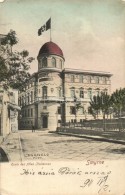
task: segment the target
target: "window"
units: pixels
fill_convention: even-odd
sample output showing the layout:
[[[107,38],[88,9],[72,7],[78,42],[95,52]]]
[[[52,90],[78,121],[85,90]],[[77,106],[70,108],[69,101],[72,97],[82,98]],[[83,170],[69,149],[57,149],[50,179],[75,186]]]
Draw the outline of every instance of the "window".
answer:
[[[107,94],[108,90],[109,89],[104,89],[104,93]]]
[[[25,110],[25,117],[27,117],[27,110]]]
[[[28,118],[30,115],[30,109],[28,109]]]
[[[99,96],[100,94],[100,89],[96,89],[96,95]]]
[[[95,81],[97,85],[98,83],[99,85],[99,77],[96,77]]]
[[[91,83],[91,76],[88,76],[88,83]]]
[[[74,114],[75,116],[76,112],[75,106],[70,106],[70,114]]]
[[[20,107],[21,105],[21,100],[20,102],[21,98],[18,98],[18,103]],[[2,95],[0,98],[0,103],[2,103],[2,97],[1,99]]]
[[[107,84],[107,78],[105,77],[103,77],[103,84]]]
[[[47,106],[44,105],[43,108],[45,110],[47,110]]]
[[[75,82],[75,76],[73,75],[71,75],[71,82]]]
[[[62,97],[62,92],[61,88],[58,88],[58,96],[61,97]]]
[[[88,89],[88,96],[91,100],[92,96],[92,89]]]
[[[27,97],[28,105],[30,102],[30,96],[29,92]]]
[[[79,82],[82,83],[83,83],[83,75],[79,75]]]
[[[24,97],[22,95],[22,106],[24,106]]]
[[[42,67],[47,67],[47,58],[45,56],[42,60]]]
[[[59,68],[62,69],[62,60],[59,60]]]
[[[42,94],[43,98],[47,98],[47,87],[45,86],[43,86],[42,90]]]
[[[83,121],[83,119],[80,119],[80,123],[84,122]]]
[[[84,98],[84,91],[81,87],[80,92],[80,98]]]
[[[54,58],[52,58],[52,67],[56,67],[56,59]]]
[[[84,114],[84,107],[81,107],[79,110],[79,114]]]
[[[33,91],[31,91],[31,104],[33,101]]]
[[[31,118],[33,115],[33,108],[31,108]]]
[[[61,107],[58,107],[58,114],[61,114]]]
[[[71,97],[73,97],[74,99],[75,95],[75,88],[72,88],[70,89]]]
[[[20,97],[20,106],[22,106],[22,97]]]

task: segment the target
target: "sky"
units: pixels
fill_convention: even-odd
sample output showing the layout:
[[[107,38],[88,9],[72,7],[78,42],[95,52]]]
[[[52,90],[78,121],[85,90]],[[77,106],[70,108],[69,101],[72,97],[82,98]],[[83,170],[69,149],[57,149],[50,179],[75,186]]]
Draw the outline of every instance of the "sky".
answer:
[[[112,92],[117,89],[125,87],[125,1],[121,0],[34,0],[6,0],[2,3],[0,3],[0,34],[6,34],[12,29],[16,31],[19,42],[14,49],[20,51],[24,49],[28,50],[31,56],[35,58],[35,60],[32,64],[30,69],[30,73],[36,72],[38,67],[37,62],[37,56],[40,49],[42,45],[46,42],[50,41],[50,32],[49,30],[43,33],[42,36],[38,36],[37,32],[40,27],[45,24],[47,20],[51,17],[52,25],[51,33],[52,35],[52,41],[56,43],[62,50],[64,54],[65,60],[65,68],[74,68],[86,70],[100,71],[104,71],[109,72],[113,75],[111,80],[112,82]]]

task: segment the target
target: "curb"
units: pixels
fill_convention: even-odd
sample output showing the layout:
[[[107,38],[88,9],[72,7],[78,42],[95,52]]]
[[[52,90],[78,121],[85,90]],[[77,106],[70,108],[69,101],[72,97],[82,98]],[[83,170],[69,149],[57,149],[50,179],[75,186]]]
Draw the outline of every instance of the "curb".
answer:
[[[107,142],[120,144],[125,145],[125,141],[121,140],[117,140],[104,138],[99,136],[97,137],[86,135],[81,135],[69,133],[57,132],[56,131],[54,132],[50,131],[50,133],[54,133],[64,135],[77,137],[81,138],[94,139],[92,140]]]

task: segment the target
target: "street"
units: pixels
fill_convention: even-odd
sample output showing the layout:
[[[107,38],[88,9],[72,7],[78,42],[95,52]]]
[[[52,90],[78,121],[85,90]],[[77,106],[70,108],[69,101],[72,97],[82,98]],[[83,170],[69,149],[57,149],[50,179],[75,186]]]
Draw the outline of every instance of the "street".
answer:
[[[90,139],[84,138],[80,138],[71,136],[61,135],[55,133],[41,132],[38,131],[33,133],[29,130],[29,131],[22,130],[17,133],[13,133],[8,136],[8,138],[2,145],[3,150],[8,154],[10,161],[14,161],[35,160],[44,160],[51,161],[49,160],[64,161],[69,161],[73,160],[77,161],[88,160],[125,160],[125,145],[107,142],[98,141]]]
[[[80,138],[62,135],[54,134],[56,133],[38,132],[33,133],[31,132],[27,132],[23,131],[25,132],[20,132],[20,136],[22,149],[22,156],[23,160],[29,160],[27,159],[34,160],[56,160],[60,161],[65,160],[77,160],[79,161],[88,159],[93,160],[100,160],[105,159],[110,160],[125,159],[125,146],[120,144],[111,143],[98,141],[90,140],[91,139]]]

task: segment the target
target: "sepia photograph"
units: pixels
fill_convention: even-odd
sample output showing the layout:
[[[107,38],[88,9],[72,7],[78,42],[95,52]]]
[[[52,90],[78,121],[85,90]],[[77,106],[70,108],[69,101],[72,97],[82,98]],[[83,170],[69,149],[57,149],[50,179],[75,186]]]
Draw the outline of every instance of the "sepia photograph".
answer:
[[[124,181],[125,175],[125,64],[125,0],[67,0],[45,0],[1,0],[0,3],[0,195],[57,195],[73,195],[77,194],[92,195],[125,195]]]

